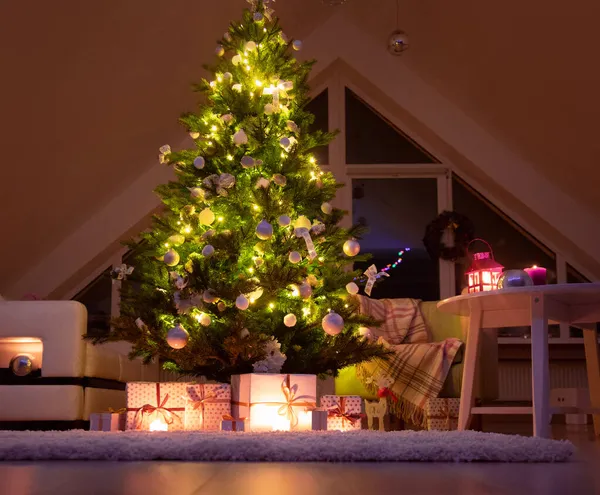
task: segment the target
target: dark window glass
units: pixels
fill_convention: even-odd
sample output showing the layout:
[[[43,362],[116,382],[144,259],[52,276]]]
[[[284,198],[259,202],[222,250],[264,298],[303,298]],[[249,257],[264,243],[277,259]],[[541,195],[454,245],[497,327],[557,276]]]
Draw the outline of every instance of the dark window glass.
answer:
[[[370,253],[374,256],[370,262],[361,264],[356,263],[356,268],[365,269],[373,263],[380,270],[388,265],[393,265],[399,257],[398,253],[407,248],[411,249],[403,254],[403,261],[394,268],[390,266],[389,277],[375,287],[371,297],[379,299],[408,297],[426,300],[439,300],[439,262],[430,259],[423,246],[422,239],[426,224],[437,214],[437,179],[425,179],[356,179],[352,181],[353,193],[353,222],[368,226],[369,232],[361,241],[361,252]]]
[[[328,91],[325,89],[309,103],[306,108],[316,117],[313,123],[310,127],[310,131],[313,132],[319,130],[325,132],[329,132],[328,105]],[[329,164],[329,151],[328,146],[321,146],[312,151],[318,163],[326,165]]]
[[[346,160],[348,164],[430,164],[439,162],[416,143],[386,120],[346,87],[345,101],[346,105]]]
[[[591,281],[583,275],[569,264],[567,264],[567,283],[588,283]],[[570,326],[569,329],[569,334],[571,338],[583,338],[583,329]]]
[[[111,306],[112,290],[112,282],[111,275],[112,267],[109,267],[86,287],[76,295],[73,299],[83,304],[87,308],[88,314],[88,322],[87,331],[89,335],[96,336],[105,335],[110,329]]]

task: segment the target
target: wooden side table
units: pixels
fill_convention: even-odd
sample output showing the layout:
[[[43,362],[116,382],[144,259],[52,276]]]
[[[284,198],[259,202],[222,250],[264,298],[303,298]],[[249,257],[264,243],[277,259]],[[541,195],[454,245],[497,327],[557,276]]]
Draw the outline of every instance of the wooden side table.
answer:
[[[595,321],[600,321],[600,283],[562,284],[513,288],[455,296],[438,302],[438,310],[470,318],[465,352],[459,418],[459,430],[468,429],[473,414],[533,414],[534,436],[550,437],[550,420],[552,412],[549,405],[549,392],[550,388],[549,371],[548,322],[575,324],[583,329],[587,371],[595,434],[600,436],[600,358]],[[532,381],[533,407],[474,407],[474,380],[479,351],[480,334],[483,328],[515,327],[531,325]],[[554,412],[565,412],[557,408]]]

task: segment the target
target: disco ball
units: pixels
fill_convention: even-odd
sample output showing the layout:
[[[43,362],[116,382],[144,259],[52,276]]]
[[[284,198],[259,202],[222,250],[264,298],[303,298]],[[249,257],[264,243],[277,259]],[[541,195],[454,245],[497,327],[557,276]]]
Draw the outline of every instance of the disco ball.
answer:
[[[21,377],[29,375],[33,370],[33,362],[31,356],[25,355],[17,355],[13,357],[10,363],[10,368],[15,375]]]
[[[399,30],[400,31],[394,31],[390,36],[388,42],[388,50],[391,54],[396,55],[400,55],[409,48],[409,43],[407,34],[403,31]]]
[[[510,287],[519,287],[532,286],[533,282],[529,274],[523,270],[507,270],[501,274],[498,280],[498,289],[502,289]]]

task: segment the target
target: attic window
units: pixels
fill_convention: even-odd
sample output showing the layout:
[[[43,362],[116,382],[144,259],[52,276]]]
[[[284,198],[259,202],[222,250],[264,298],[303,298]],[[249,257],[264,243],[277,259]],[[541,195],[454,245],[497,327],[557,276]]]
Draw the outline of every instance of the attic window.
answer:
[[[327,133],[329,129],[328,108],[328,90],[326,89],[318,95],[307,105],[306,109],[312,113],[316,117],[313,123],[310,127],[310,131],[313,132],[319,130]],[[325,165],[329,164],[329,151],[328,146],[322,146],[312,150],[319,164]]]

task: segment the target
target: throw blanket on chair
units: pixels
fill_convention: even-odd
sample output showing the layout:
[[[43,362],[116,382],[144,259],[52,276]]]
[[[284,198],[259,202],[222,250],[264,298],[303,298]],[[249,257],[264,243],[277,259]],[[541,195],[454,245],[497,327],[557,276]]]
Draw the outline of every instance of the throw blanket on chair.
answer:
[[[362,313],[367,314],[384,322],[379,328],[372,329],[373,334],[378,337],[378,342],[395,353],[386,359],[375,359],[357,366],[357,375],[370,391],[375,391],[383,381],[399,400],[391,404],[392,410],[408,422],[425,427],[426,423],[424,408],[428,399],[437,397],[445,381],[456,354],[462,343],[459,339],[452,338],[439,342],[430,342],[430,337],[419,308],[419,301],[412,299],[389,299],[375,300],[359,295]]]

